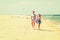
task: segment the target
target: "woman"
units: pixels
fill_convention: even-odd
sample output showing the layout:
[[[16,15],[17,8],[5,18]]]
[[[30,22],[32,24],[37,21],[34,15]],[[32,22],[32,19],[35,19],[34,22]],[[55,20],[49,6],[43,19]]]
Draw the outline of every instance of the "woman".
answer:
[[[32,25],[33,29],[35,25],[36,14],[35,16],[35,11],[33,11],[31,18]]]

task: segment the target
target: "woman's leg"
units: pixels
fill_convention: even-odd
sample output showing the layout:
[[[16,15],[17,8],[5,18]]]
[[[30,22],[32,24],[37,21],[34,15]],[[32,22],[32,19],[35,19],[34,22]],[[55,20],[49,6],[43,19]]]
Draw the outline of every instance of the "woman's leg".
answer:
[[[32,27],[36,26],[35,25],[34,21],[33,23],[32,21]]]
[[[33,24],[34,24],[34,28],[35,26],[35,20]]]
[[[31,23],[32,25],[33,28],[33,22]]]

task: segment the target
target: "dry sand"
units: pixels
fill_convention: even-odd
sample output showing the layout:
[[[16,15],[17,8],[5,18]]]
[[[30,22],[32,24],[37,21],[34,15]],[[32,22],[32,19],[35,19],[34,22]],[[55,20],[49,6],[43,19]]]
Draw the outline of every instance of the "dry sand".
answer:
[[[52,25],[55,25],[49,21],[46,21],[46,20],[42,18],[42,23],[40,29],[40,30],[35,29],[35,31],[32,27],[31,24],[31,20],[29,16],[25,16],[15,15],[0,15],[0,40],[60,40],[60,29],[57,27]],[[37,27],[37,23],[36,26],[34,27]]]

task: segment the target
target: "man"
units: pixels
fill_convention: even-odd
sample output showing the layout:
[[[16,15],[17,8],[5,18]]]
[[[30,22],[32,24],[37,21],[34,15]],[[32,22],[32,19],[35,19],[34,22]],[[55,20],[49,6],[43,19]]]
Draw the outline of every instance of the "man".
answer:
[[[36,21],[38,25],[38,29],[40,29],[41,19],[41,14],[38,14],[37,16],[37,20]]]

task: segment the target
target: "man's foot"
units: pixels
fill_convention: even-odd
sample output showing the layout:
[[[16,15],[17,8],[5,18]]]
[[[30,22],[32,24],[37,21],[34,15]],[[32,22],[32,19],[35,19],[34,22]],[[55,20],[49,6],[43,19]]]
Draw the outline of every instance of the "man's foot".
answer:
[[[37,29],[40,30],[40,28]]]

